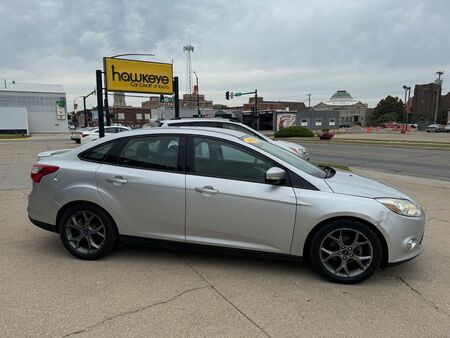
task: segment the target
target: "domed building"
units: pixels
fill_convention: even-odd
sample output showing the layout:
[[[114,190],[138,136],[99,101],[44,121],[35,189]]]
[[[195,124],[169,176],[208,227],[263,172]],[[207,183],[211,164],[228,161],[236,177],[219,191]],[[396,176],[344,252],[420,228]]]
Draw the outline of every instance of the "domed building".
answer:
[[[313,107],[313,110],[318,111],[339,111],[339,124],[359,125],[366,126],[367,122],[367,113],[369,108],[367,104],[360,101],[356,100],[345,90],[339,90],[333,94],[330,100],[322,102]]]

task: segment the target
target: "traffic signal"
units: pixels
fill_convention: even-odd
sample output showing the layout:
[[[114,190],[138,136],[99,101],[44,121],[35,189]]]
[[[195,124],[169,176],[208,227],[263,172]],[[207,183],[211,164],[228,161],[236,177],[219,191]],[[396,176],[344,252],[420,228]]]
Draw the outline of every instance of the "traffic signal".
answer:
[[[161,94],[160,97],[160,103],[164,103],[164,95]]]
[[[230,98],[230,93],[228,90],[225,94],[226,101],[227,100],[231,99]]]

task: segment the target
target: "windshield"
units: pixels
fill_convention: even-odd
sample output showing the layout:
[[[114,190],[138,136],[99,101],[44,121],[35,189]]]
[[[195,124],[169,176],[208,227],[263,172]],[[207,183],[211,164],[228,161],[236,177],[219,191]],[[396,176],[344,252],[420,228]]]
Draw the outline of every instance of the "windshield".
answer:
[[[272,155],[277,157],[300,170],[306,173],[319,178],[326,178],[327,174],[325,171],[318,167],[288,151],[272,144],[268,142],[262,142],[257,139],[252,137],[244,136],[241,140],[267,152]]]

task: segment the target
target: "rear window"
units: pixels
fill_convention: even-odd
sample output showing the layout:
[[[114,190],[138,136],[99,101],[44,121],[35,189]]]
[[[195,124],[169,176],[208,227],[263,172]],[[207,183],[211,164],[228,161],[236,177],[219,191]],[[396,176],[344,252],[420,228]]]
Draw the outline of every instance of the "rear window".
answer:
[[[80,158],[84,160],[99,162],[103,162],[112,148],[115,143],[116,142],[107,142],[109,143],[99,145],[84,152],[79,155],[79,159]]]

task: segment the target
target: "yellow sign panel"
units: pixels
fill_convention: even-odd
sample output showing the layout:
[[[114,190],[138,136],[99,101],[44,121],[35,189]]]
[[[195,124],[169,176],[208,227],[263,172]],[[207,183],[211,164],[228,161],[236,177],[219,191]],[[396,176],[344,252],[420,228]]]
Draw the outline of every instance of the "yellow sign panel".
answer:
[[[105,58],[104,61],[106,81],[106,87],[107,91],[146,93],[163,94],[173,94],[173,71],[172,64],[140,61],[110,58]]]

